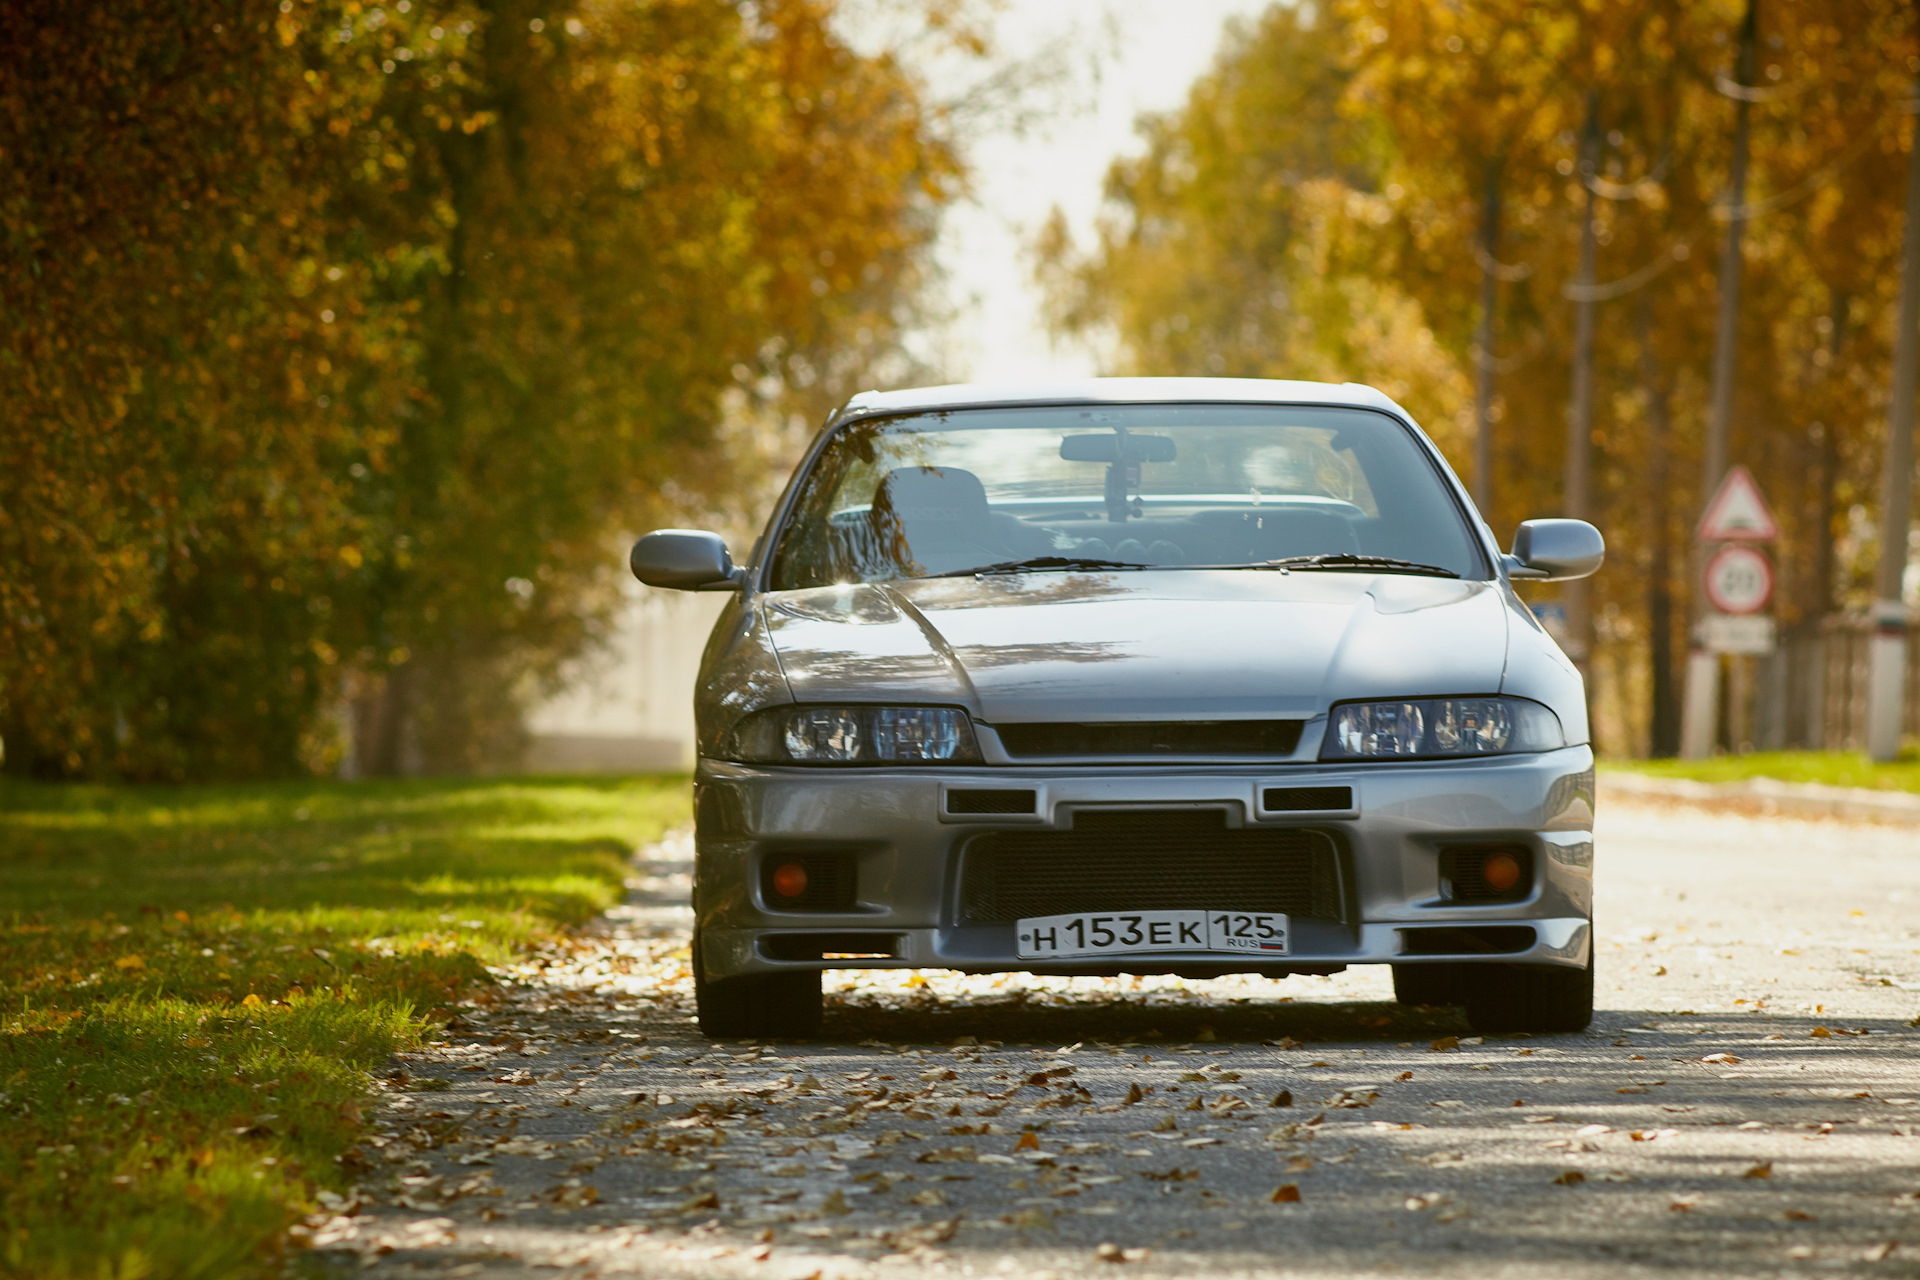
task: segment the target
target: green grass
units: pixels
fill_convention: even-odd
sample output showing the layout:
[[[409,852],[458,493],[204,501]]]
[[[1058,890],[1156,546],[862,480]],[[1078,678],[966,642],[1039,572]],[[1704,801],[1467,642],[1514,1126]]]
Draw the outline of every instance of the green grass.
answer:
[[[460,996],[488,980],[485,966],[595,915],[619,898],[629,850],[685,817],[684,778],[621,781],[516,780],[277,784],[159,789],[0,783],[0,1274],[43,1280],[250,1276],[276,1272],[289,1226],[313,1208],[315,1193],[349,1180],[342,1160],[358,1135],[369,1070],[431,1032]]]
[[[1834,786],[1920,792],[1920,759],[1908,753],[1895,763],[1875,764],[1858,753],[1795,751],[1719,756],[1704,760],[1651,760],[1613,763],[1602,768],[1660,777],[1689,779],[1712,783],[1735,782],[1764,777],[1794,783],[1816,783]]]

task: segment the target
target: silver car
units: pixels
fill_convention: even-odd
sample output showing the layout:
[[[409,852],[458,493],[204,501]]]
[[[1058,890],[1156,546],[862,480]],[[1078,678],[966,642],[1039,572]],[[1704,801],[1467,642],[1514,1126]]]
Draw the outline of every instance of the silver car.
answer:
[[[819,433],[744,565],[712,533],[660,530],[635,544],[631,568],[652,586],[734,592],[707,645],[698,687],[694,968],[701,1029],[715,1037],[807,1036],[819,1029],[823,969],[910,967],[1087,975],[1328,974],[1358,963],[1388,963],[1400,1002],[1461,1005],[1479,1031],[1574,1031],[1590,1022],[1593,763],[1582,679],[1511,586],[1592,574],[1605,552],[1598,530],[1575,520],[1526,521],[1504,554],[1435,445],[1391,399],[1365,386],[1226,379],[1103,379],[1028,390],[954,386],[856,396]]]

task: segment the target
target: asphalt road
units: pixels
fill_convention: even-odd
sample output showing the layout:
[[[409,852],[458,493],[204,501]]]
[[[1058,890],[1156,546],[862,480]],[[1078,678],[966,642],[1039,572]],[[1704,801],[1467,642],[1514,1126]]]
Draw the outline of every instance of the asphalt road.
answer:
[[[1586,1035],[1473,1038],[1455,1011],[1396,1007],[1384,969],[1284,981],[1068,980],[831,974],[826,1038],[809,1044],[711,1045],[694,1031],[685,956],[686,839],[644,851],[631,902],[589,943],[513,974],[493,1006],[469,1009],[447,1043],[397,1064],[361,1168],[362,1194],[313,1220],[316,1255],[341,1271],[373,1276],[811,1276],[1601,1276],[1920,1275],[1920,1031],[1920,937],[1914,926],[1920,839],[1911,829],[1749,817],[1604,802],[1597,841],[1600,1017]]]

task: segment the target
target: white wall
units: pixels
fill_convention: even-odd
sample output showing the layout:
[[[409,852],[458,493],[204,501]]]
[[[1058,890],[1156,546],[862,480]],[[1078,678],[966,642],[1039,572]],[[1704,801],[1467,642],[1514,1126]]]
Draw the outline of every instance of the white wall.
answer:
[[[729,594],[658,591],[635,583],[619,622],[604,649],[575,662],[566,677],[564,691],[536,707],[526,722],[531,739],[524,767],[531,772],[628,772],[690,769],[694,758],[693,695],[700,655],[715,619]]]

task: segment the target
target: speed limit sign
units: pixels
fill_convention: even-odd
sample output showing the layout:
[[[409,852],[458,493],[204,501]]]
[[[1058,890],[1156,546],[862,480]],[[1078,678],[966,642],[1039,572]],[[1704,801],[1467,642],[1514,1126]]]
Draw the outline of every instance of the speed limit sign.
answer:
[[[1707,562],[1704,585],[1709,602],[1719,613],[1737,615],[1756,613],[1766,607],[1773,589],[1773,575],[1769,559],[1757,549],[1744,545],[1729,545],[1718,549]]]

